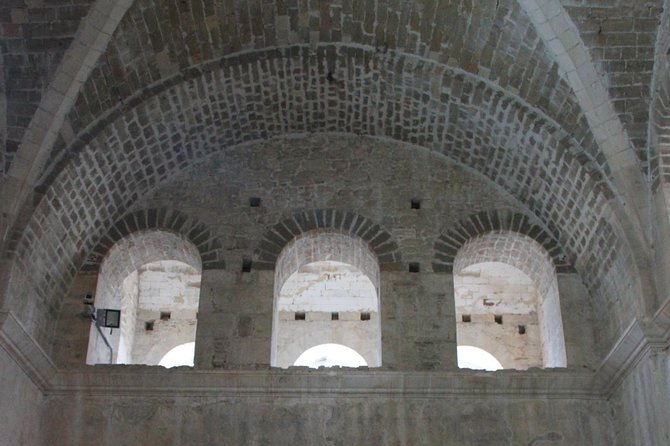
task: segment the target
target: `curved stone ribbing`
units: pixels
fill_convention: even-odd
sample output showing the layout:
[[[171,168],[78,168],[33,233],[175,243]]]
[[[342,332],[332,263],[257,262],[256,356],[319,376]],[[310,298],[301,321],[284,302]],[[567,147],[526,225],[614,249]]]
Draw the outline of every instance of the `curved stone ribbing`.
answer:
[[[268,229],[263,237],[255,254],[254,267],[260,269],[274,269],[278,258],[282,250],[294,239],[312,231],[322,229],[334,230],[349,235],[360,238],[367,243],[372,251],[376,254],[379,264],[400,263],[402,259],[397,244],[392,237],[384,228],[365,217],[349,211],[330,209],[316,209],[297,213],[285,219]]]
[[[126,215],[116,222],[101,239],[86,260],[83,269],[89,271],[98,271],[101,263],[108,252],[119,240],[131,234],[141,231],[155,229],[171,231],[183,236],[195,246],[199,252],[203,270],[224,268],[224,262],[220,260],[218,251],[221,247],[220,241],[214,236],[206,225],[178,211],[162,208],[137,211]]]
[[[438,272],[452,273],[454,266],[454,260],[460,250],[469,240],[490,232],[507,231],[527,236],[544,248],[556,268],[557,272],[572,272],[574,269],[558,241],[555,237],[551,235],[529,217],[522,214],[507,210],[500,210],[489,212],[482,212],[471,215],[462,220],[455,226],[439,237],[434,246],[433,271]]]
[[[307,46],[272,52],[263,61],[269,74],[257,77],[257,62],[240,55],[234,64],[221,66],[142,100],[90,134],[89,139],[49,182],[25,230],[16,232],[8,245],[10,255],[16,257],[23,275],[31,271],[48,271],[31,288],[11,290],[19,301],[25,293],[36,293],[53,304],[69,286],[70,280],[105,229],[144,194],[194,163],[201,162],[223,146],[234,147],[274,137],[317,132],[343,132],[391,139],[431,149],[476,170],[523,202],[545,225],[566,229],[561,239],[580,273],[592,280],[591,289],[604,296],[624,295],[635,280],[627,243],[607,202],[612,193],[572,137],[543,117],[491,85],[428,60],[390,54],[380,57],[356,47],[320,47],[315,53]],[[324,63],[332,56],[343,73],[350,73],[347,82],[331,82],[323,74]]]

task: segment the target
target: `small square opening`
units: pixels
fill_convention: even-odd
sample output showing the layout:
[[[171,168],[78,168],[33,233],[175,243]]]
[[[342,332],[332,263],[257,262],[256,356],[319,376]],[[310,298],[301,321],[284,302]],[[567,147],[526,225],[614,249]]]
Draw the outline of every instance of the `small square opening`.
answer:
[[[462,322],[466,323],[470,323],[471,321],[471,315],[469,314],[463,314],[462,317]]]
[[[154,329],[154,321],[145,321],[145,331],[153,331]]]
[[[242,266],[242,271],[243,273],[247,273],[251,272],[252,266],[252,261],[249,259],[243,259]]]
[[[337,312],[332,312],[331,315],[331,319],[332,321],[336,321],[339,320],[339,313]]]
[[[494,320],[496,324],[498,324],[502,325],[503,323],[503,316],[501,315],[494,315]]]
[[[160,320],[162,321],[166,321],[170,320],[171,316],[171,312],[167,311],[161,311],[160,314]]]
[[[420,264],[417,262],[410,262],[409,265],[409,272],[412,273],[419,273],[420,271]]]
[[[525,335],[526,333],[526,326],[524,325],[518,325],[518,333],[521,335]]]
[[[259,207],[261,203],[261,198],[259,197],[250,197],[249,199],[249,203],[250,207]]]
[[[422,209],[421,208],[421,200],[417,199],[411,199],[411,209],[416,210]]]
[[[306,313],[304,312],[296,312],[294,317],[296,321],[301,320],[303,321],[306,320]]]
[[[371,316],[370,313],[366,312],[364,312],[360,314],[360,320],[363,321],[369,321]]]

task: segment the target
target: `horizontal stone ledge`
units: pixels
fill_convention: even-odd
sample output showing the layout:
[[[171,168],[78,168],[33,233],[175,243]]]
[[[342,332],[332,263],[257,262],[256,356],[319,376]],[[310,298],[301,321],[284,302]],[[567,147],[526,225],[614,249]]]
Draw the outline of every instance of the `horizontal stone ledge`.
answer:
[[[510,398],[576,399],[602,399],[602,392],[594,386],[595,375],[591,372],[583,372],[566,369],[518,371],[506,370],[491,372],[464,370],[420,372],[332,368],[315,370],[303,368],[256,370],[199,370],[188,368],[165,369],[157,366],[105,366],[84,367],[60,372],[48,394],[84,394],[89,395],[191,397],[212,396],[285,397],[312,397],[317,398],[335,396],[360,397],[402,397],[423,399],[453,397],[464,398],[486,398],[498,396]]]

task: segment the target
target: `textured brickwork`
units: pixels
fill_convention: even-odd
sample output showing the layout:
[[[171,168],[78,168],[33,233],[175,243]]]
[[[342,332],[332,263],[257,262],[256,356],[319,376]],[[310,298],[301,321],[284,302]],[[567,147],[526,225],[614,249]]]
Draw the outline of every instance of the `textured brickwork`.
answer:
[[[668,21],[670,14],[667,10],[663,13],[658,39],[659,44],[656,50],[657,59],[654,68],[654,82],[655,90],[652,96],[652,105],[650,118],[652,134],[649,139],[648,147],[651,167],[650,178],[652,182],[652,191],[657,192],[660,186],[670,184],[670,56],[670,25]]]
[[[647,135],[650,101],[653,95],[650,89],[654,67],[656,39],[662,10],[662,0],[640,2],[612,2],[594,5],[589,2],[567,5],[566,9],[579,29],[581,38],[589,49],[597,69],[609,91],[612,102],[630,138],[642,166],[647,167]]]
[[[175,103],[168,113],[174,116],[174,121],[163,123],[148,116],[157,116],[158,110],[137,109],[134,121],[119,120],[88,145],[86,150],[54,182],[39,205],[32,223],[26,230],[15,251],[16,260],[30,270],[46,271],[41,281],[35,284],[39,294],[51,301],[66,291],[69,281],[102,234],[89,228],[108,228],[111,220],[151,187],[166,179],[215,148],[214,143],[221,138],[251,138],[255,132],[251,129],[230,134],[219,120],[235,116],[236,125],[246,127],[250,122],[231,111],[213,111],[211,102],[202,110],[203,103],[192,103],[196,110]],[[618,300],[624,315],[633,303],[625,290],[633,284],[631,261],[624,241],[617,234],[616,224],[604,203],[605,197],[587,186],[592,180],[566,150],[560,160],[544,154],[539,143],[553,141],[549,133],[534,134],[529,128],[525,135],[528,149],[537,146],[536,153],[519,151],[516,138],[505,138],[505,131],[483,129],[481,134],[458,131],[460,137],[483,142],[492,138],[500,139],[495,149],[481,146],[474,147],[464,139],[446,147],[447,153],[467,165],[475,165],[497,183],[525,193],[535,190],[528,202],[536,213],[557,228],[573,228],[570,234],[560,235],[569,256],[579,259],[575,264],[576,269],[592,279],[593,291],[607,302]],[[441,121],[435,121],[435,125],[424,130],[424,137],[404,129],[399,136],[429,145]],[[536,157],[536,176],[531,179],[519,158]],[[170,98],[188,100],[189,94],[199,94],[197,88]],[[233,106],[241,99],[232,97],[227,102],[222,95],[220,105]],[[133,146],[147,149],[127,152],[122,148],[132,140]],[[15,281],[17,297],[28,291]],[[89,210],[85,213],[58,210],[79,209],[84,206]],[[169,102],[147,101],[157,108]],[[436,107],[435,119],[449,117],[436,112],[441,108]],[[90,177],[98,188],[86,187]],[[193,129],[182,128],[193,119]],[[52,245],[57,240],[62,240],[59,248]],[[322,138],[320,145],[333,144]],[[171,140],[171,145],[159,144],[164,140]],[[359,121],[349,120],[353,127]]]
[[[372,53],[378,59],[401,55],[411,55],[444,68],[445,64],[457,70],[453,82],[460,85],[462,76],[474,76],[480,82],[493,82],[499,90],[524,101],[556,122],[579,141],[587,156],[607,175],[608,171],[567,84],[561,78],[527,17],[515,1],[498,2],[498,8],[482,4],[471,12],[457,2],[439,7],[411,3],[373,6],[358,2],[308,3],[295,1],[278,4],[252,2],[245,9],[217,3],[156,5],[152,0],[142,0],[135,3],[117,30],[105,56],[106,63],[95,69],[67,121],[77,135],[96,129],[118,107],[125,108],[162,88],[161,84],[173,85],[208,69],[208,65],[237,64],[226,56],[241,51],[242,64],[252,64],[253,70],[246,75],[259,79],[285,71],[267,65],[265,53],[252,51],[275,45],[309,44],[312,52],[321,45],[338,42],[352,45],[352,51]],[[304,81],[322,80],[332,71],[335,81],[349,81],[360,73],[337,62],[331,53],[321,55],[317,72],[303,72]],[[435,72],[432,89],[447,80],[440,80],[444,72]],[[294,116],[299,120],[302,112],[296,109]],[[207,26],[197,26],[198,21],[204,19]],[[263,91],[256,86],[244,91]],[[320,97],[306,94],[304,100]],[[468,94],[467,88],[454,95]],[[188,40],[175,37],[188,34]],[[474,12],[477,20],[469,21]]]
[[[2,71],[0,79],[4,78],[4,92],[6,96],[6,127],[0,122],[0,137],[6,131],[5,145],[0,148],[0,177],[7,172],[30,121],[65,52],[70,45],[81,20],[87,12],[92,1],[88,0],[51,0],[47,2],[34,2],[23,0],[7,0],[0,7],[0,64]]]
[[[527,236],[543,247],[558,271],[566,272],[572,269],[569,261],[558,241],[544,230],[541,226],[526,215],[515,213],[508,210],[497,210],[490,212],[483,212],[469,216],[453,227],[449,228],[449,232],[440,236],[434,247],[435,257],[433,264],[433,270],[437,272],[452,272],[454,267],[454,260],[456,255],[466,242],[471,239],[489,232],[498,231],[509,231]]]
[[[200,261],[202,269],[223,268],[223,264],[218,258],[218,250],[221,246],[220,241],[212,235],[208,227],[195,219],[176,211],[163,208],[156,209],[144,209],[127,214],[113,225],[87,258],[82,269],[86,271],[97,271],[102,260],[113,246],[123,238],[137,232],[147,230],[165,230],[180,234],[190,241],[197,249],[200,255]]]
[[[280,252],[291,242],[305,234],[307,236],[310,232],[318,229],[335,230],[354,237],[360,237],[363,241],[367,242],[377,258],[379,263],[401,263],[401,257],[397,244],[384,228],[362,216],[349,212],[331,209],[325,210],[318,209],[313,211],[299,213],[277,224],[267,231],[259,245],[258,260],[255,267],[274,269]],[[353,264],[348,260],[340,260]]]

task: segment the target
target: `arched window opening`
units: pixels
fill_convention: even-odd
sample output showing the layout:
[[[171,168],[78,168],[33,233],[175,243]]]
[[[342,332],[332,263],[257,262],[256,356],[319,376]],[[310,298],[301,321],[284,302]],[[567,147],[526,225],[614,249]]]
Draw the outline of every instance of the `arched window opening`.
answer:
[[[480,348],[466,345],[460,345],[457,347],[458,359],[458,367],[478,370],[495,371],[503,368],[500,362],[490,353]]]
[[[172,349],[162,357],[158,364],[159,365],[168,368],[183,366],[188,366],[192,367],[194,364],[195,342],[189,342],[177,346]]]
[[[121,309],[120,325],[118,329],[105,328],[101,330],[92,323],[90,334],[87,364],[101,363],[158,365],[166,353],[178,345],[195,342],[201,277],[201,264],[198,249],[181,236],[166,231],[142,231],[128,236],[118,241],[110,250],[101,264],[95,299],[96,308]],[[194,360],[191,353],[190,364]]]
[[[461,355],[468,351],[460,347],[468,346],[489,352],[505,368],[524,370],[530,367],[566,367],[566,359],[556,274],[550,258],[539,244],[526,236],[509,232],[498,232],[482,235],[469,241],[461,248],[454,262],[454,282],[459,368],[462,361]]]
[[[362,365],[377,367],[381,365],[381,333],[378,296],[379,268],[375,255],[361,239],[334,232],[316,231],[297,238],[284,248],[278,259],[275,277],[275,291],[271,365],[284,368],[294,365],[306,365],[301,358],[309,352],[318,356],[310,359],[311,363],[327,366],[340,366],[355,367]],[[362,361],[351,361],[348,356],[339,354],[343,348],[353,351]],[[316,343],[321,349],[311,350]]]
[[[322,344],[308,349],[300,355],[293,365],[296,366],[305,366],[313,368],[339,366],[346,367],[354,367],[367,366],[367,362],[359,353],[352,349],[343,345],[330,343],[328,344]]]

